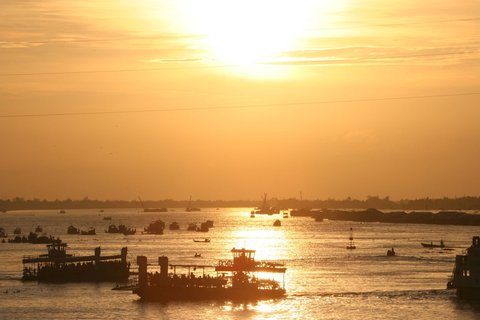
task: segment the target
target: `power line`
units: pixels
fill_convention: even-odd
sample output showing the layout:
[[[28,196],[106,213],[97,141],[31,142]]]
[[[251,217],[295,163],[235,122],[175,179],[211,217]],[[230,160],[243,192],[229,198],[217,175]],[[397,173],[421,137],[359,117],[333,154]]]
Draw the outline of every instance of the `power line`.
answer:
[[[158,109],[129,110],[111,111],[74,112],[70,113],[55,113],[33,114],[18,114],[0,115],[0,118],[18,118],[41,117],[70,116],[103,115],[137,113],[169,112],[186,111],[224,110],[235,109],[261,108],[295,106],[303,106],[321,104],[353,103],[368,102],[375,102],[397,100],[406,100],[421,99],[440,98],[470,96],[480,95],[480,92],[467,92],[463,93],[442,94],[426,95],[404,96],[355,99],[323,100],[317,101],[292,102],[288,103],[266,104],[234,105],[195,107],[182,107]]]

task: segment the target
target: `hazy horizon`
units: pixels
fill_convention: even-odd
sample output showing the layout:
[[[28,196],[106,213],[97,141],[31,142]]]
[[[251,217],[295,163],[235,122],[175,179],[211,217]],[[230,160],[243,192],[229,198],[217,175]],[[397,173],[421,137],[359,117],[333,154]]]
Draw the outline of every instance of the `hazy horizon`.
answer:
[[[3,138],[0,160],[0,198],[93,199],[177,199],[259,199],[264,191],[271,197],[307,199],[363,199],[370,195],[400,199],[479,196],[480,120],[480,4],[477,0],[458,3],[410,0],[388,4],[377,0],[324,2],[314,1],[255,2],[195,1],[79,1],[64,0],[28,1],[3,0],[0,15],[0,134]]]

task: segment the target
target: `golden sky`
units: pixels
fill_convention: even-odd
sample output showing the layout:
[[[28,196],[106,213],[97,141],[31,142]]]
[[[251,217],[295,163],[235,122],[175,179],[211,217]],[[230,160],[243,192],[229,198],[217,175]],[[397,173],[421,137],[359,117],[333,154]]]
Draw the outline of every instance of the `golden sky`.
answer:
[[[300,190],[305,198],[362,198],[373,195],[401,198],[479,195],[480,185],[480,9],[480,1],[346,0],[335,1],[119,0],[85,1],[63,0],[2,0],[0,14],[0,133],[2,140],[0,163],[0,199],[9,197],[127,199],[167,199],[258,199],[264,192],[279,198],[298,197]]]

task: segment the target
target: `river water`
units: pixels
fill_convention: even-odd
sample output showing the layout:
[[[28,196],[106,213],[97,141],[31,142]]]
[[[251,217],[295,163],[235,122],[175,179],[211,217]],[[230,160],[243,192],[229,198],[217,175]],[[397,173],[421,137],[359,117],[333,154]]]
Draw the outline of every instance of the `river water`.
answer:
[[[459,300],[453,291],[445,289],[454,264],[455,255],[463,253],[470,244],[472,236],[480,234],[479,227],[406,224],[359,223],[337,221],[315,222],[312,218],[304,217],[258,216],[250,219],[249,208],[220,208],[188,213],[180,209],[173,209],[165,213],[144,213],[134,209],[88,210],[69,210],[64,214],[54,211],[21,211],[1,213],[0,225],[12,236],[14,227],[21,227],[24,234],[34,230],[35,226],[41,225],[44,233],[60,237],[68,246],[69,253],[77,255],[92,255],[95,247],[102,246],[102,255],[119,254],[121,246],[128,246],[128,257],[134,267],[137,255],[146,255],[153,265],[161,255],[169,256],[170,263],[215,265],[219,259],[230,259],[232,247],[256,249],[256,259],[280,260],[286,264],[285,284],[288,296],[284,299],[245,304],[237,304],[230,302],[191,302],[147,303],[139,301],[138,297],[127,291],[112,291],[113,283],[85,284],[42,284],[20,281],[22,270],[21,257],[46,253],[45,245],[0,243],[0,319],[264,319],[480,319],[480,304]],[[168,224],[176,220],[182,228],[176,232],[166,229],[164,235],[134,235],[108,234],[104,232],[110,223],[122,223],[140,230],[156,219],[161,219]],[[185,230],[189,222],[200,223],[208,219],[214,221],[214,227],[207,233],[198,233]],[[69,224],[81,228],[96,227],[96,236],[66,235]],[[429,249],[421,247],[420,242],[439,242],[441,238],[452,250]],[[346,250],[350,228],[352,227],[356,250]],[[386,250],[395,247],[397,257],[386,257]],[[211,243],[196,243],[192,239],[210,237]],[[275,219],[282,219],[282,227],[272,226]],[[103,220],[103,216],[112,216],[112,221]],[[195,253],[200,253],[202,258],[194,258]]]

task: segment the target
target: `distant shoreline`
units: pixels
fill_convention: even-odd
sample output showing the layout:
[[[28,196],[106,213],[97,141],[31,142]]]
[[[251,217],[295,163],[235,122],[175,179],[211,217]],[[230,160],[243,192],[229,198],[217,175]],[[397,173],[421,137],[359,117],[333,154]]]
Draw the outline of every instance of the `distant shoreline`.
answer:
[[[456,198],[429,198],[405,200],[392,200],[388,197],[382,198],[375,196],[369,196],[365,200],[361,200],[349,198],[341,200],[332,199],[322,200],[301,200],[293,198],[287,199],[282,199],[272,198],[268,199],[269,205],[284,209],[307,208],[317,208],[363,210],[370,208],[375,208],[379,210],[404,210],[437,211],[480,210],[480,197],[468,196]],[[23,210],[56,210],[79,209],[105,209],[128,208],[186,208],[189,204],[189,200],[175,200],[171,199],[157,200],[144,200],[141,202],[138,200],[94,200],[87,198],[79,200],[66,199],[64,200],[52,200],[26,199],[18,197],[11,199],[0,199],[0,211]],[[192,206],[203,208],[213,208],[256,207],[262,204],[260,199],[258,200],[192,200],[190,204]]]

